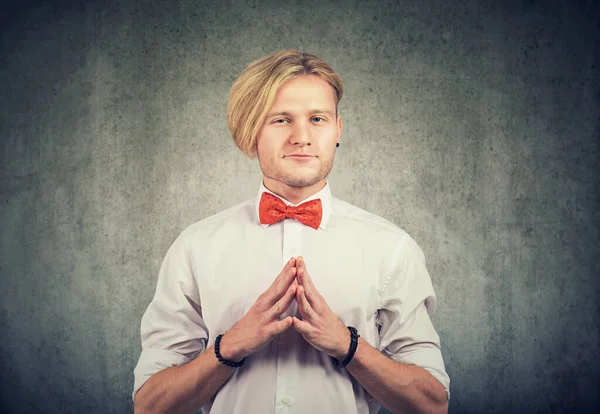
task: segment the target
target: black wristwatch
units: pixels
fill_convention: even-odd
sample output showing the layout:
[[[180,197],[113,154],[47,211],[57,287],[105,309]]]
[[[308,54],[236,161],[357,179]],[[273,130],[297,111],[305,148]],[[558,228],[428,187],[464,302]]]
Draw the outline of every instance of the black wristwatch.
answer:
[[[356,351],[358,344],[358,339],[360,336],[357,331],[357,329],[351,326],[348,326],[351,336],[351,341],[348,353],[346,357],[343,361],[339,362],[336,358],[332,357],[333,363],[334,368],[340,369],[346,366],[352,359]]]

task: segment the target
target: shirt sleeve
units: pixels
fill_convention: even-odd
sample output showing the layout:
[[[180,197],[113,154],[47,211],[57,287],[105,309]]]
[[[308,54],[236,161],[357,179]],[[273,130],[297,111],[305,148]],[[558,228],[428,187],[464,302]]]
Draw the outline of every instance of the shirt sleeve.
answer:
[[[166,368],[186,364],[192,360],[205,349],[208,336],[208,331],[202,317],[201,301],[194,275],[194,267],[193,258],[181,234],[169,249],[162,263],[159,273],[155,295],[145,312],[141,321],[141,337],[142,351],[134,372],[134,386],[132,397],[134,402],[136,393],[152,375]]]
[[[389,357],[402,363],[420,366],[429,372],[444,386],[449,400],[450,396],[449,384],[450,380],[445,370],[440,345],[440,339],[432,324],[430,317],[436,310],[436,299],[430,277],[425,266],[425,259],[422,251],[413,239],[406,234],[398,243],[395,250],[392,268],[381,292],[381,304],[376,315],[380,341],[379,350]]]

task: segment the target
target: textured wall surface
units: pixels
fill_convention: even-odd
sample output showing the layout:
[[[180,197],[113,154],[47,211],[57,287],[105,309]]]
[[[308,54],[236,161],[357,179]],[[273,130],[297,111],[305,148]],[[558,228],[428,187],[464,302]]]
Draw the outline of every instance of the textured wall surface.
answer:
[[[187,0],[175,2],[40,1],[3,2],[1,7],[0,102],[1,172],[0,411],[4,413],[132,413],[133,370],[140,352],[139,320],[153,296],[159,267],[167,249],[184,227],[256,195],[261,175],[257,161],[248,160],[234,146],[226,126],[226,103],[232,82],[250,62],[277,49],[293,47],[316,54],[332,64],[345,81],[345,95],[340,105],[345,127],[330,181],[333,195],[382,216],[408,231],[424,250],[440,306],[433,321],[440,334],[452,391],[450,413],[592,412],[600,407],[599,314],[599,140],[598,7],[594,1],[346,1],[335,4],[321,1],[226,1],[210,3]]]

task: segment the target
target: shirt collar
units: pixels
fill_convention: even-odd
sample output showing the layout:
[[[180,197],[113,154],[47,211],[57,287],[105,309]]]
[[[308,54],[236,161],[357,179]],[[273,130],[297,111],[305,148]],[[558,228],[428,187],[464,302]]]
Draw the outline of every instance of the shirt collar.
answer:
[[[259,209],[259,205],[262,194],[265,192],[272,194],[279,198],[288,206],[297,206],[305,202],[320,198],[322,206],[322,215],[321,222],[318,229],[324,229],[331,214],[332,210],[332,198],[328,180],[327,179],[325,187],[313,195],[301,201],[297,204],[293,204],[284,198],[277,195],[265,187],[261,178],[261,182],[255,204],[256,215],[259,223],[260,223]],[[267,224],[260,224],[264,227],[270,226]]]

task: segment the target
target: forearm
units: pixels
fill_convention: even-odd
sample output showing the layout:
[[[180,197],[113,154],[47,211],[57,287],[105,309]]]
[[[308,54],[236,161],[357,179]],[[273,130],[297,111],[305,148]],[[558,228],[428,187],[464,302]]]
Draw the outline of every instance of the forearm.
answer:
[[[439,381],[423,368],[412,365],[403,364],[392,360],[371,346],[360,337],[358,347],[352,360],[346,367],[350,374],[376,399],[388,409],[395,413],[400,412],[405,413],[447,413],[448,408],[447,393]]]
[[[233,373],[235,369],[220,363],[214,354],[213,347],[210,347],[198,357],[189,363],[181,366],[168,368],[153,375],[140,389],[136,395],[134,413],[190,413],[197,410],[216,394],[221,387]]]

